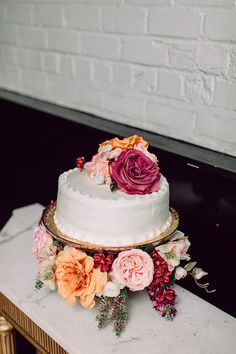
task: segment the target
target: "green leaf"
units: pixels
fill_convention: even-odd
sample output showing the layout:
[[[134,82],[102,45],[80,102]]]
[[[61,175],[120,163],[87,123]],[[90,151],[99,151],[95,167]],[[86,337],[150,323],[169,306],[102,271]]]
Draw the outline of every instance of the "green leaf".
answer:
[[[53,240],[53,245],[57,247],[61,244],[60,243],[58,240],[54,239]]]
[[[35,287],[37,290],[38,290],[42,288],[43,286],[43,282],[41,280],[37,279],[36,278]]]
[[[185,270],[189,272],[196,266],[197,262],[191,262],[187,264],[186,264],[184,268]]]
[[[124,288],[120,290],[120,296],[122,296],[126,298],[128,298],[128,293],[127,288]]]
[[[150,243],[151,244],[147,244],[144,249],[145,252],[149,254],[151,253],[154,248],[154,246]]]

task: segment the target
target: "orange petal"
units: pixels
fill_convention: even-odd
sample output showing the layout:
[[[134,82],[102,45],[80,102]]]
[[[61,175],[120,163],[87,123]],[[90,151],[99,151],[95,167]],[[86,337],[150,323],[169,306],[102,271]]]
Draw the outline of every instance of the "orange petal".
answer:
[[[95,302],[94,298],[95,294],[90,294],[92,295],[88,295],[79,297],[80,304],[84,307],[87,308],[91,309],[92,308],[95,306]]]
[[[132,149],[136,144],[141,143],[146,147],[148,146],[148,142],[146,141],[141,137],[137,135],[135,135],[122,139],[118,139],[117,137],[110,140],[107,140],[99,145],[99,149],[104,146],[108,144],[112,145],[112,149],[119,148],[121,148]]]
[[[98,269],[94,269],[93,272],[96,282],[96,293],[102,293],[107,282],[107,273],[105,272],[101,272],[99,268]]]

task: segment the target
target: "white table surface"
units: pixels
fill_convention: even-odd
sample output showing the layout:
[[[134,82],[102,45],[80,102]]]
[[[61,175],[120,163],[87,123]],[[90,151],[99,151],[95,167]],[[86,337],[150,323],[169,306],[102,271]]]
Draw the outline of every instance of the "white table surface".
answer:
[[[125,332],[118,340],[114,335],[110,326],[103,330],[99,331],[95,319],[97,309],[87,310],[78,305],[71,308],[66,303],[57,293],[42,289],[38,291],[34,290],[36,271],[36,261],[32,252],[33,236],[33,230],[41,215],[42,207],[39,203],[14,210],[12,216],[2,230],[0,234],[0,291],[6,296],[70,354],[109,354],[113,353],[132,354],[146,353],[153,354],[236,354],[236,319],[177,285],[176,289],[178,300],[176,305],[178,312],[176,318],[171,322],[164,320],[157,312],[153,310],[152,305],[145,292],[135,293],[129,299],[129,321]]]

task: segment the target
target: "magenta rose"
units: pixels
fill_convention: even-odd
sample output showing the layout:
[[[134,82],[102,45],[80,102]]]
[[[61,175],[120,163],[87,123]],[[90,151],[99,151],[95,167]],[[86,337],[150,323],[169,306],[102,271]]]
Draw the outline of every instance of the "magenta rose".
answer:
[[[112,178],[116,183],[118,188],[124,192],[130,194],[149,194],[158,191],[159,187],[159,182],[160,178],[159,167],[148,157],[141,151],[134,149],[132,150],[123,150],[120,154],[116,160],[112,160],[109,165],[110,169],[110,173]]]

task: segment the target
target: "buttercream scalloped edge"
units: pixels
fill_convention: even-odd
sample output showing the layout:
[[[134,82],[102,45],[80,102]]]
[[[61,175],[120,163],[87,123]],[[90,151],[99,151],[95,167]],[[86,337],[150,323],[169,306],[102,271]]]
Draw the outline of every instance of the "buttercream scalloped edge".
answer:
[[[75,231],[68,228],[61,224],[57,218],[55,213],[54,217],[54,221],[58,229],[63,233],[69,237],[75,238],[77,240],[94,244],[100,246],[110,247],[121,246],[128,246],[134,244],[141,243],[152,239],[155,237],[157,237],[169,227],[172,221],[172,216],[169,211],[169,217],[166,223],[162,227],[161,229],[158,228],[154,231],[148,233],[144,235],[140,235],[134,239],[134,238],[122,236],[125,240],[120,239],[118,240],[111,239],[115,236],[111,236],[107,235],[107,237],[102,239],[98,242],[99,235],[97,233],[93,236],[89,233],[83,231],[81,232]]]
[[[78,170],[78,168],[74,168],[67,171],[66,171],[59,176],[59,187],[61,191],[62,192],[74,199],[78,198],[81,194],[84,198],[85,197],[94,201],[98,200],[99,201],[105,201],[111,203],[121,203],[125,201],[126,202],[130,200],[129,198],[126,198],[121,195],[118,200],[114,198],[109,199],[99,196],[93,196],[88,193],[81,191],[75,189],[69,185],[69,178],[70,174]],[[155,198],[157,194],[161,196],[169,185],[167,180],[162,174],[161,176],[160,183],[160,187],[158,191],[149,194],[139,195],[131,195],[133,196],[132,201],[136,200],[141,202],[145,200],[150,200]]]

